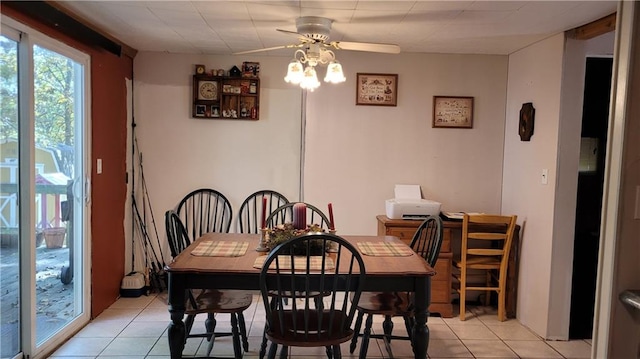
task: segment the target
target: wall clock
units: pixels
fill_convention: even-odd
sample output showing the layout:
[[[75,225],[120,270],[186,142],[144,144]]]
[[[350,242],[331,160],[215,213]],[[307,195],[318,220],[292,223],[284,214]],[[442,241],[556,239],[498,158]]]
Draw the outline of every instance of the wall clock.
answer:
[[[218,100],[218,85],[217,81],[200,81],[198,85],[198,100]]]
[[[519,133],[521,141],[530,141],[531,136],[533,135],[534,127],[535,110],[531,102],[527,103],[524,103],[520,111],[519,122]]]

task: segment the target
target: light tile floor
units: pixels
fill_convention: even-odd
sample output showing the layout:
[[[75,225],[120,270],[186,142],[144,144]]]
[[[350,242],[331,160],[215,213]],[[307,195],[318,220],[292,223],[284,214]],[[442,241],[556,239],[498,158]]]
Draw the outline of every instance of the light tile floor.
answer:
[[[451,318],[429,317],[430,338],[428,352],[429,358],[590,358],[590,340],[560,341],[545,341],[513,319],[499,322],[493,308],[468,306],[467,321],[460,321],[458,317]],[[152,295],[135,298],[121,298],[70,339],[50,356],[55,359],[71,358],[76,359],[92,358],[153,359],[170,358],[166,330],[169,318],[165,301],[160,296]],[[245,313],[250,349],[243,357],[247,359],[257,358],[264,325],[264,308],[260,297],[256,294],[253,304]],[[183,353],[184,357],[205,356],[207,343],[204,339],[192,338],[188,340]],[[291,358],[325,358],[324,348],[291,348]],[[212,356],[232,357],[233,351],[230,337],[216,339]],[[408,341],[392,341],[392,349],[395,358],[412,358],[412,353]],[[387,358],[388,354],[380,340],[371,340],[367,358]],[[359,346],[353,355],[349,355],[349,343],[345,343],[342,350],[343,358],[357,358]],[[221,330],[230,326],[227,316],[220,316],[217,326]],[[196,316],[194,329],[203,328],[205,315]],[[398,335],[406,335],[401,319],[394,324]],[[375,316],[373,332],[381,331],[381,316]]]

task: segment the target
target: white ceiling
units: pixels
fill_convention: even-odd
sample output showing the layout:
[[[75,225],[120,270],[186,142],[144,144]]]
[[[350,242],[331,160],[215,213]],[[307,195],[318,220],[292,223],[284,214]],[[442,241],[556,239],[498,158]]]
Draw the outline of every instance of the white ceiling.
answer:
[[[258,1],[236,0],[232,1],[63,1],[59,3],[118,40],[139,51],[154,51],[176,53],[226,54],[235,52],[297,43],[296,37],[276,31],[277,28],[296,32],[295,19],[301,16],[323,16],[334,20],[330,40],[398,44],[404,52],[486,54],[509,54],[547,37],[585,24],[616,12],[617,1],[386,1],[369,0],[349,1]],[[265,55],[282,55],[284,50],[264,52]]]

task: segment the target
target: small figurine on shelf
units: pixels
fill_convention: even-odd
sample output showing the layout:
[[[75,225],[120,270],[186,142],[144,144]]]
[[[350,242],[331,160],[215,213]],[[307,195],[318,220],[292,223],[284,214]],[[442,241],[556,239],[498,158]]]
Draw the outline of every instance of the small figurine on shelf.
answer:
[[[257,117],[257,110],[255,106],[254,105],[251,109],[251,119],[256,119]]]
[[[248,114],[247,109],[245,104],[243,102],[241,109],[240,116],[243,117],[248,117]]]
[[[235,109],[231,109],[230,111],[230,115],[232,115],[229,117],[236,118],[238,117],[237,112]]]

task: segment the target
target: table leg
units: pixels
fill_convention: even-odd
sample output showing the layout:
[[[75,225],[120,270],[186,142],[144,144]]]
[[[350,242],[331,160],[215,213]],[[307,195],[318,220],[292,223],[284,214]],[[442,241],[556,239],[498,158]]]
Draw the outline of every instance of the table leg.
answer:
[[[412,336],[413,334],[413,345],[414,357],[417,359],[426,359],[429,340],[429,330],[427,325],[428,309],[430,302],[431,290],[430,292],[431,276],[426,276],[416,280],[415,305],[415,321]]]
[[[168,337],[171,359],[177,359],[181,358],[185,343],[186,332],[183,320],[185,312],[185,290],[182,285],[178,284],[180,281],[172,277],[171,273],[169,273],[168,295],[169,309],[171,320],[168,329]]]

